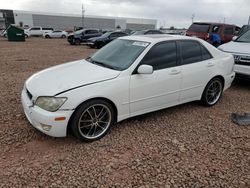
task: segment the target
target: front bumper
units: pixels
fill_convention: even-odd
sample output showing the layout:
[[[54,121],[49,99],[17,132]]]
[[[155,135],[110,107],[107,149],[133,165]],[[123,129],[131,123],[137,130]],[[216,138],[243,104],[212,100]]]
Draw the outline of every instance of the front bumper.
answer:
[[[90,41],[88,41],[87,40],[86,45],[91,47],[95,45],[95,43]]]
[[[249,62],[249,66],[245,65],[241,65],[235,64],[234,71],[238,74],[240,74],[250,76],[250,64]]]
[[[225,79],[225,81],[224,90],[228,89],[231,85],[233,81],[235,78],[235,72],[232,72],[231,74],[224,77]]]
[[[32,103],[29,98],[25,89],[23,89],[21,96],[22,105],[26,116],[29,121],[33,126],[34,127],[40,131],[50,136],[57,137],[65,137],[67,134],[67,128],[68,122],[73,112],[73,110],[61,111],[59,110],[55,112],[50,112],[42,109],[36,106],[33,106]],[[58,117],[65,117],[66,119],[62,121],[55,121],[55,117],[56,119]],[[46,130],[42,127],[45,125],[49,125],[51,127],[50,130]]]

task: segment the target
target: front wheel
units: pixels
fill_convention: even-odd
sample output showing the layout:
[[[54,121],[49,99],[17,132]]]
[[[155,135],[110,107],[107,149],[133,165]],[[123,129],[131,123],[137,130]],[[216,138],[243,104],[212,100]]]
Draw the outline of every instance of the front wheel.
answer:
[[[76,110],[71,121],[72,131],[75,136],[82,141],[89,142],[94,141],[100,139],[106,135],[114,123],[115,119],[115,115],[113,107],[109,103],[104,100],[102,100],[96,99],[98,100],[92,100],[87,102],[83,104],[78,108]]]
[[[216,104],[219,100],[222,94],[223,90],[223,83],[221,79],[219,78],[215,78],[210,81],[209,82],[206,87],[202,95],[202,100],[201,98],[202,103],[206,106],[212,106]]]

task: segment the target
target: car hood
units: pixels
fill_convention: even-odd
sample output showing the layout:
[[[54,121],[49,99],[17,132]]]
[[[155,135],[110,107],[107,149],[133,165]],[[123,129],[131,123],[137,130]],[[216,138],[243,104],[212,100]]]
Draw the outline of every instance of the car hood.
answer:
[[[28,79],[25,84],[26,87],[32,95],[36,97],[41,96],[53,96],[59,93],[86,85],[116,78],[120,73],[120,71],[118,71],[96,65],[84,60],[77,61],[56,66],[44,70],[35,74]]]
[[[224,44],[220,46],[219,45],[219,49],[223,50],[223,51],[232,53],[241,54],[250,54],[250,43],[241,42],[237,42],[231,41],[231,42]]]

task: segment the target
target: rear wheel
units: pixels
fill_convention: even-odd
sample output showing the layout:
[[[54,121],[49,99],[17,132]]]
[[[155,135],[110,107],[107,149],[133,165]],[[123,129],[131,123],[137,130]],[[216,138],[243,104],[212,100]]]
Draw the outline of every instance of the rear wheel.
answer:
[[[80,106],[75,112],[71,122],[72,122],[71,127],[72,125],[72,131],[75,136],[82,141],[89,142],[97,140],[103,137],[107,134],[111,127],[114,123],[115,119],[115,115],[113,107],[109,103],[104,100],[103,100],[95,99],[97,100],[92,100],[85,103]]]
[[[223,81],[219,78],[215,78],[210,81],[209,82],[206,87],[202,95],[202,100],[201,98],[202,103],[206,106],[212,106],[216,104],[219,100],[222,94],[223,90]]]
[[[50,38],[50,36],[49,35],[45,35],[45,38]]]
[[[61,38],[66,38],[66,35],[62,35]]]
[[[75,43],[76,45],[80,45],[81,43],[80,39],[75,39]]]

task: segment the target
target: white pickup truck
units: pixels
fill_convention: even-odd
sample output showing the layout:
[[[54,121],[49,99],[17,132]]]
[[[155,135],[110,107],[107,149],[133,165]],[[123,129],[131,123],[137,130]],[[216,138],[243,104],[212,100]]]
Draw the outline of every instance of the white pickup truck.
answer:
[[[26,33],[27,37],[34,36],[43,36],[44,33],[52,32],[53,30],[53,28],[36,27],[32,27],[26,30],[25,31],[25,35]]]

